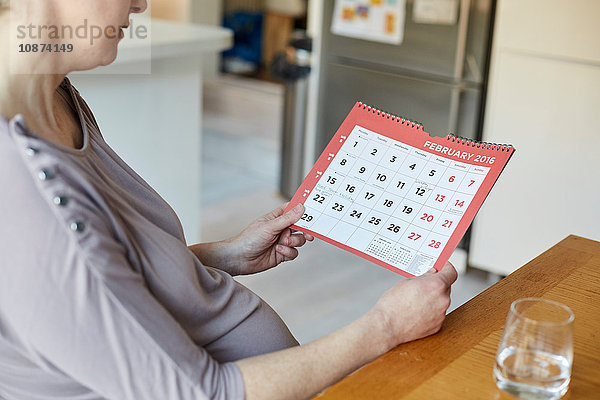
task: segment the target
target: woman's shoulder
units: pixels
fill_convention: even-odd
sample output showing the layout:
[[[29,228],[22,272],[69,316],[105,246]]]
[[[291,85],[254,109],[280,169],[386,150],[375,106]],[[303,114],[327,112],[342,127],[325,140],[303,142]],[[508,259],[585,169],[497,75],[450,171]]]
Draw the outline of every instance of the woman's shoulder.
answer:
[[[85,182],[84,178],[78,180],[77,176],[81,174],[77,165],[78,160],[55,151],[45,143],[34,138],[16,132],[21,121],[19,116],[9,121],[3,118],[0,122],[0,185],[2,191],[0,198],[0,218],[4,227],[10,228],[0,230],[0,246],[31,241],[32,249],[37,248],[40,241],[51,240],[61,240],[65,234],[82,233],[84,225],[89,225],[92,219],[96,226],[101,225],[108,226],[108,219],[94,201],[93,187]]]

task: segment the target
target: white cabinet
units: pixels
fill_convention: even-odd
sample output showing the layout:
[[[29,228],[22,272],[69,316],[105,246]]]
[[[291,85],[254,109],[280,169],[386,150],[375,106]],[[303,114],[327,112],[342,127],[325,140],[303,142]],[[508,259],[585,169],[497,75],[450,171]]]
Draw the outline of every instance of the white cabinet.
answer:
[[[600,1],[596,0],[498,0],[497,7],[496,29],[494,40],[494,45],[499,47],[532,54],[550,55],[600,63]]]
[[[568,235],[574,234],[600,240],[600,2],[593,0],[562,1],[556,0],[499,0],[484,128],[484,141],[513,143],[516,152],[474,221],[469,260],[470,265],[502,275],[508,274]]]

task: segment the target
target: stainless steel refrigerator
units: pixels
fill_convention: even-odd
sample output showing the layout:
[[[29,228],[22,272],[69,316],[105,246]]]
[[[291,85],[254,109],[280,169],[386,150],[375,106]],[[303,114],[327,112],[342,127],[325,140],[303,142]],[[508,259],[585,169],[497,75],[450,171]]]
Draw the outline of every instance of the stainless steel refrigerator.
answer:
[[[321,61],[320,65],[319,104],[316,119],[317,135],[315,153],[317,157],[325,147],[355,102],[361,101],[391,113],[421,122],[428,133],[435,136],[444,136],[449,133],[473,139],[480,139],[482,109],[488,65],[495,0],[458,0],[456,24],[427,24],[414,22],[412,17],[415,0],[407,0],[403,42],[399,45],[393,45],[335,35],[330,32],[334,1],[325,0],[321,30]]]

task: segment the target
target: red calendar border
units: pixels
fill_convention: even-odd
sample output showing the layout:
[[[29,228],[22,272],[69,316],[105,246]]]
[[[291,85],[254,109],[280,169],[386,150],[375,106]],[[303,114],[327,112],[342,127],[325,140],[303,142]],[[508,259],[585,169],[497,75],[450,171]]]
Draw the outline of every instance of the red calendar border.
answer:
[[[434,268],[439,271],[444,265],[460,241],[515,150],[514,147],[479,143],[450,136],[442,137],[433,137],[423,130],[422,126],[401,118],[383,112],[359,102],[357,102],[343,122],[323,152],[294,195],[286,209],[286,212],[299,203],[303,204],[337,154],[356,125],[424,151],[437,154],[424,146],[427,141],[453,149],[485,156],[495,157],[494,164],[476,163],[445,154],[439,156],[468,164],[489,167],[489,172],[477,191],[458,224],[435,263]],[[382,267],[407,277],[415,276],[407,272],[382,261],[372,256],[303,227],[292,225],[293,229],[310,234],[318,238],[370,261]]]

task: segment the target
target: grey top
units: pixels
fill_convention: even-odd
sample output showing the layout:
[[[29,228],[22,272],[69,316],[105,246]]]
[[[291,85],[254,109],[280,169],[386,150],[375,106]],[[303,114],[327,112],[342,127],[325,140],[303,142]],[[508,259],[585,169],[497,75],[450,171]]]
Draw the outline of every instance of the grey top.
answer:
[[[281,349],[297,344],[281,320],[269,306],[223,271],[203,266],[187,247],[180,222],[168,204],[122,160],[103,140],[92,114],[74,88],[65,80],[61,86],[73,99],[82,124],[84,143],[82,149],[71,149],[44,140],[29,130],[21,116],[9,120],[0,117],[0,372],[0,399],[145,399],[240,399],[244,397],[243,380],[234,360]]]

